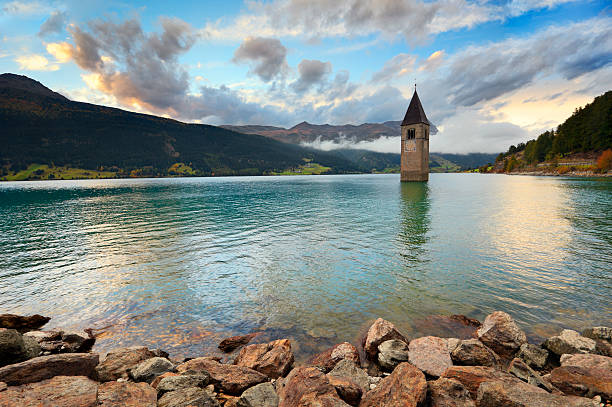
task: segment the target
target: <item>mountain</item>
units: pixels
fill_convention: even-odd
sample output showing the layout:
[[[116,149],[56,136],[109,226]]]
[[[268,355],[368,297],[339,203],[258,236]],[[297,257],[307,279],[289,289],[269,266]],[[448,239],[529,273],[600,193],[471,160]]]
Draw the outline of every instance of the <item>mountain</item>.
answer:
[[[331,173],[358,172],[358,167],[339,155],[281,142],[261,135],[245,134],[214,126],[184,123],[169,119],[91,104],[72,101],[27,77],[13,74],[1,74],[0,79],[0,122],[2,126],[0,137],[0,176],[26,169],[33,164],[44,165],[48,167],[67,167],[93,170],[110,169],[118,175],[164,176],[179,168],[187,168],[183,173],[191,175],[235,175],[242,174],[257,175],[283,171],[289,168],[298,168],[306,163],[317,163]]]

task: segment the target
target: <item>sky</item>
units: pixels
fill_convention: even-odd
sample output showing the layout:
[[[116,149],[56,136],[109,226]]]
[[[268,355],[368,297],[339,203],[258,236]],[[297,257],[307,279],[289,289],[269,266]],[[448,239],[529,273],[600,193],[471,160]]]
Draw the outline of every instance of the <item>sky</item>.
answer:
[[[416,86],[428,118],[439,129],[430,141],[431,151],[451,153],[499,152],[559,125],[577,108],[612,88],[612,5],[606,0],[579,1],[563,0],[391,0],[151,1],[80,0],[24,1],[0,1],[0,71],[25,75],[74,100],[95,103],[192,122],[212,124],[253,124],[291,127],[303,121],[315,124],[360,124],[402,119]],[[399,139],[385,139],[367,143],[366,149],[399,153]]]

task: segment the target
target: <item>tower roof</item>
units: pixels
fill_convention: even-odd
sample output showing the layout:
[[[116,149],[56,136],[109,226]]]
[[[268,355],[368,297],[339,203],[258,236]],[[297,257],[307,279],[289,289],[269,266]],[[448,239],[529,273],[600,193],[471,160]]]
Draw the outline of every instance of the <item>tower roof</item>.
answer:
[[[418,96],[417,92],[415,87],[415,90],[408,108],[404,118],[401,124],[403,126],[407,125],[423,123],[428,125],[430,124],[427,118]]]

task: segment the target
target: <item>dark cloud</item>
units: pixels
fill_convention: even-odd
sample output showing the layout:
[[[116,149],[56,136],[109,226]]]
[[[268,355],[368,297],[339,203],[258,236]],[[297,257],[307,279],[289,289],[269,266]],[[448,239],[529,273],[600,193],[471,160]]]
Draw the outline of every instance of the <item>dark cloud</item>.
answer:
[[[235,52],[233,60],[236,64],[245,62],[251,64],[251,72],[257,75],[263,82],[269,82],[273,79],[279,76],[284,76],[287,70],[287,64],[286,60],[287,50],[278,39],[257,37],[251,38],[246,39]]]
[[[303,60],[299,63],[298,67],[299,79],[292,84],[292,87],[296,92],[301,93],[307,90],[312,86],[317,84],[321,84],[325,81],[332,70],[332,66],[330,62],[324,62],[317,60]]]
[[[65,25],[67,16],[65,12],[53,11],[47,20],[42,24],[38,33],[38,36],[44,37],[50,34],[61,33]]]

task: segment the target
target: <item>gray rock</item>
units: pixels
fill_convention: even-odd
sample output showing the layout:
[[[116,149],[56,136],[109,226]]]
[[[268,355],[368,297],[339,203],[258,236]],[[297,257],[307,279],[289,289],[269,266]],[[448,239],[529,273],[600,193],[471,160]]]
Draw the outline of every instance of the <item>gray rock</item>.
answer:
[[[172,391],[180,390],[180,389],[197,387],[204,388],[210,381],[210,376],[206,372],[202,371],[195,374],[190,374],[166,377],[161,380],[157,386],[157,390],[159,395]]]
[[[596,342],[592,339],[582,336],[576,331],[566,329],[562,331],[560,335],[548,338],[542,345],[542,346],[558,356],[565,354],[586,353],[594,353],[596,349]]]
[[[61,339],[63,343],[62,348],[62,352],[82,352],[89,351],[92,347],[95,342],[95,338],[89,334],[85,332],[72,331],[62,332]]]
[[[471,339],[467,340],[461,340],[459,343],[451,353],[451,359],[455,365],[476,366],[483,366],[494,367],[499,364],[499,358],[494,351],[489,348],[477,339]]]
[[[211,396],[207,391],[198,387],[193,387],[191,388],[182,389],[166,393],[158,400],[158,407],[219,407],[219,403],[214,399]]]
[[[381,367],[388,370],[392,370],[401,363],[409,360],[409,349],[407,344],[402,341],[393,339],[395,340],[389,340],[382,343],[378,346],[378,361]]]
[[[520,384],[501,381],[491,381],[482,383],[478,389],[476,404],[480,407],[498,407],[502,406],[507,407],[596,407],[597,405],[594,401],[586,398],[578,397],[568,397],[556,394],[550,394],[536,387],[524,383]]]
[[[591,370],[601,368],[612,372],[612,358],[600,355],[586,354],[565,354],[560,357],[561,366],[576,366],[584,368]]]
[[[518,352],[517,356],[525,362],[529,366],[535,369],[541,370],[545,368],[549,356],[549,352],[547,350],[535,345],[529,344],[523,344]]]
[[[428,399],[431,401],[429,407],[475,407],[474,401],[471,399],[469,391],[457,380],[445,378],[441,378],[437,380],[428,382]]]
[[[129,376],[136,382],[145,382],[150,383],[158,376],[164,373],[169,372],[174,370],[174,365],[167,359],[159,357],[153,357],[142,362],[128,371]]]
[[[237,403],[237,407],[278,407],[279,399],[273,384],[269,383],[261,383],[244,391]]]
[[[510,315],[501,311],[496,311],[486,317],[482,325],[477,331],[478,339],[494,351],[495,353],[504,358],[511,359],[516,352],[518,351],[522,344],[527,343],[526,334],[518,326]]]
[[[560,392],[549,381],[541,377],[538,373],[532,370],[522,359],[516,358],[511,361],[507,371],[523,381],[543,389],[549,392]]]
[[[31,331],[23,334],[24,337],[29,337],[34,338],[37,342],[50,341],[60,341],[63,333],[62,331]]]
[[[13,329],[0,328],[0,366],[8,365],[25,360],[26,348],[21,334],[17,330]]]
[[[463,340],[456,338],[446,338],[447,346],[448,344],[448,349],[449,353],[452,353],[457,347],[461,342]]]
[[[70,353],[66,354],[43,356],[38,357],[19,363],[10,365],[0,368],[0,380],[12,386],[35,382],[51,378],[55,376],[84,376],[93,377],[95,373],[95,368],[99,360],[98,354],[88,353]]]
[[[31,359],[40,356],[42,351],[40,346],[36,339],[23,335],[24,349],[25,347],[24,357],[27,359]]]
[[[448,349],[448,344],[444,339],[432,336],[428,336],[412,340],[409,345],[409,362],[428,375],[434,377],[438,377],[442,375],[448,367],[453,365]]]
[[[371,388],[369,386],[370,382],[369,377],[367,373],[356,365],[352,360],[344,359],[337,363],[335,367],[328,374],[329,376],[342,377],[347,378],[351,380],[357,384],[362,390],[364,394]]]
[[[593,327],[586,329],[582,332],[582,336],[595,340],[604,340],[612,343],[612,327],[606,327],[600,326],[598,327]]]
[[[116,380],[120,378],[127,378],[127,371],[141,362],[155,356],[147,347],[130,347],[128,348],[121,348],[110,351],[96,368],[98,380],[102,382]]]

